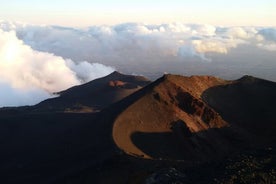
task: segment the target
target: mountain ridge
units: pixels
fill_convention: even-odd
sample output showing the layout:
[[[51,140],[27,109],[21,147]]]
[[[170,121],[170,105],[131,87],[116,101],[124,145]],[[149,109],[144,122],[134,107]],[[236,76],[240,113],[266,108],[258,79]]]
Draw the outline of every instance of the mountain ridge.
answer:
[[[147,78],[140,76],[125,75],[116,71],[106,76],[92,81],[91,81],[81,85],[72,87],[68,89],[57,93],[59,97],[54,98],[43,101],[38,104],[34,106],[36,110],[43,111],[48,110],[76,112],[95,112],[99,111],[103,108],[119,100],[140,89],[146,85],[150,83],[150,82]]]
[[[129,154],[134,155],[141,155],[146,158],[154,158],[137,148],[137,145],[134,145],[132,138],[135,133],[139,132],[154,133],[164,133],[165,138],[175,136],[176,132],[183,131],[180,129],[186,129],[190,133],[202,132],[207,130],[210,128],[220,128],[229,126],[216,112],[201,100],[199,93],[212,85],[218,85],[226,81],[213,77],[203,76],[205,77],[197,76],[186,77],[167,74],[151,84],[130,96],[118,103],[119,105],[124,104],[123,110],[125,111],[117,113],[120,114],[115,118],[113,128],[113,138],[117,146]],[[173,153],[163,153],[167,155],[163,158],[170,159],[170,154],[172,154],[172,158],[184,159],[179,155],[177,156]],[[203,78],[204,82],[209,81],[209,84],[203,83],[205,84],[198,83],[194,86],[188,85]],[[167,150],[177,150],[177,144],[173,148],[169,146]],[[195,96],[190,94],[190,92],[194,92]],[[161,137],[159,135],[159,139],[166,139]],[[201,155],[197,158],[204,157],[205,156]],[[114,109],[118,109],[120,108],[115,106]],[[190,153],[190,155],[195,155],[195,153]],[[163,147],[164,151],[167,147]],[[146,107],[142,109],[139,107]],[[124,133],[120,130],[123,129]],[[145,142],[139,144],[145,144]],[[192,144],[191,142],[186,144]]]
[[[78,92],[87,93],[89,88],[96,88],[94,93],[103,94],[100,99],[98,95],[96,100],[106,100],[108,105],[104,105],[97,111],[84,111],[80,108],[75,111],[66,111],[58,109],[45,108],[39,109],[39,106],[5,109],[0,109],[0,124],[2,147],[0,158],[1,164],[0,169],[5,171],[0,180],[9,181],[3,183],[38,183],[43,180],[49,183],[63,183],[64,178],[73,176],[82,178],[83,183],[91,177],[90,183],[109,181],[115,183],[130,182],[138,171],[138,178],[142,178],[161,168],[175,166],[183,169],[192,166],[200,167],[205,163],[222,163],[225,158],[248,150],[273,146],[276,140],[275,130],[276,83],[248,76],[235,80],[225,80],[210,76],[192,76],[188,77],[177,75],[167,74],[151,83],[146,79],[140,76],[128,76],[115,72],[109,76],[96,80],[97,85],[93,81],[83,86],[77,86],[61,92],[68,100]],[[133,89],[133,91],[115,101],[105,98],[108,91],[113,93]],[[86,99],[95,100],[90,92]],[[125,180],[123,176],[128,176]]]

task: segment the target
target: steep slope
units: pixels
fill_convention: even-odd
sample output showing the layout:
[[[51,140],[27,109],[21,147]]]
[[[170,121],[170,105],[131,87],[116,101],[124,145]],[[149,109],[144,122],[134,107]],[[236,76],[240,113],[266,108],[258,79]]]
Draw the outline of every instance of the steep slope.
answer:
[[[64,91],[58,92],[59,97],[51,99],[45,100],[32,108],[37,111],[54,111],[85,112],[98,111],[107,106],[122,99],[127,96],[140,89],[151,82],[149,80],[141,76],[124,75],[118,72],[114,72],[109,75],[105,77],[98,79],[92,81],[82,85],[73,87],[68,89]]]
[[[11,184],[25,183],[32,184],[40,183],[45,184],[62,183],[56,181],[61,179],[66,175],[77,174],[87,168],[96,168],[115,154],[116,148],[111,138],[112,128],[112,123],[108,122],[104,123],[100,121],[100,113],[28,113],[6,114],[0,114],[0,138],[1,142],[0,163],[0,183]]]
[[[199,160],[207,160],[224,155],[230,150],[234,150],[238,146],[240,141],[235,142],[229,137],[235,136],[239,132],[229,128],[229,124],[215,111],[201,99],[201,94],[210,87],[229,83],[228,82],[214,77],[201,77],[199,76],[187,77],[171,75],[166,75],[143,89],[128,97],[113,108],[119,109],[123,109],[115,119],[113,127],[113,138],[117,146],[125,152],[132,155],[146,158],[159,159]]]
[[[276,128],[276,82],[267,81],[262,79],[255,78],[251,76],[245,76],[240,79],[230,82],[232,83],[212,87],[204,91],[201,98],[211,106],[225,118],[228,122],[237,126],[241,127],[251,133],[255,143],[259,142],[261,145],[265,143],[276,143],[276,138],[275,134]]]
[[[113,138],[118,147],[128,154],[146,158],[159,159],[202,160],[206,160],[230,154],[231,152],[253,146],[257,146],[267,144],[275,144],[276,140],[275,132],[276,130],[276,83],[248,76],[232,81],[226,81],[218,78],[206,76],[197,76],[187,77],[172,75],[166,75],[140,91],[133,94],[121,102],[117,104],[116,109],[123,109],[117,112],[113,128]]]

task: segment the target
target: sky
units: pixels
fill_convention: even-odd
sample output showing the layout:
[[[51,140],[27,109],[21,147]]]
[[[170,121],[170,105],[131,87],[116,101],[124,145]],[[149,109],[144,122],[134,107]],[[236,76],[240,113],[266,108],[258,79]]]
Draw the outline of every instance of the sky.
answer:
[[[154,0],[150,1],[146,0],[134,0],[130,1],[122,0],[103,0],[99,1],[83,0],[49,0],[45,1],[39,0],[10,0],[6,1],[2,0],[0,8],[0,18],[5,20],[26,22],[34,24],[46,24],[68,26],[74,26],[83,27],[93,25],[102,25],[104,24],[111,25],[128,22],[139,22],[151,24],[158,24],[171,22],[194,23],[218,25],[251,26],[276,26],[276,0],[217,0],[165,0]]]
[[[55,93],[76,85],[80,85],[100,77],[105,76],[116,70],[126,74],[142,75],[152,80],[159,78],[165,73],[185,75],[210,75],[220,77],[224,79],[237,79],[246,74],[276,82],[276,0],[268,0],[159,0],[153,1],[145,0],[117,1],[105,0],[97,1],[83,0],[0,0],[0,107],[7,106],[33,105],[45,99],[55,97]]]

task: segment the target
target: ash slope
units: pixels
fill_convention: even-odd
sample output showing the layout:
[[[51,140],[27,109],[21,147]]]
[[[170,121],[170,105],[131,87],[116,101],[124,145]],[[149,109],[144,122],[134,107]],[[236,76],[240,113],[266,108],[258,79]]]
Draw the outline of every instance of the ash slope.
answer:
[[[99,167],[107,160],[114,156],[117,150],[110,135],[112,134],[112,122],[103,122],[103,115],[97,111],[112,103],[117,101],[138,90],[150,82],[145,77],[125,75],[115,72],[108,76],[90,82],[86,84],[74,87],[60,93],[60,97],[44,101],[37,105],[28,107],[0,108],[0,138],[1,142],[0,165],[1,174],[0,183],[54,183],[66,176],[78,173],[87,168],[94,168]],[[82,112],[81,114],[74,112]]]
[[[274,134],[276,125],[275,110],[276,100],[275,102],[276,87],[275,83],[247,76],[235,81],[226,81],[218,78],[206,76],[197,76],[187,77],[172,75],[166,75],[150,85],[128,97],[115,105],[111,107],[117,110],[113,126],[113,138],[116,145],[127,154],[138,157],[153,159],[208,161],[218,159],[246,148],[263,144],[275,143],[275,138]]]
[[[99,111],[113,103],[114,103],[120,100],[138,90],[150,83],[150,81],[144,77],[140,76],[125,75],[115,71],[106,77],[100,78],[79,86],[75,86],[64,91],[58,92],[59,97],[51,99],[46,100],[33,107],[36,111],[48,111],[85,112],[92,112]]]
[[[276,83],[269,81],[252,77],[253,76],[245,76],[240,79],[227,84],[216,86],[209,88],[202,93],[202,99],[208,103],[212,107],[223,116],[225,120],[233,125],[238,126],[248,131],[252,135],[250,139],[255,138],[254,142],[263,145],[264,142],[274,144],[272,143],[276,143],[275,135],[276,127]]]

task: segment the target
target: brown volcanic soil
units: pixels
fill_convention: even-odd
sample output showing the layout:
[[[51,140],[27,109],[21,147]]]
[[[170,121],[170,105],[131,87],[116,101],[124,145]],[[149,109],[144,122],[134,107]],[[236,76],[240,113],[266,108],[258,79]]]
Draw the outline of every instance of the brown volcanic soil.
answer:
[[[73,87],[63,91],[56,93],[61,96],[55,98],[46,100],[33,107],[33,110],[38,111],[42,111],[75,112],[93,112],[98,111],[109,105],[118,101],[138,90],[150,83],[150,81],[144,77],[140,76],[125,75],[118,72],[114,72],[109,75],[105,77],[98,79],[92,81],[82,85]]]
[[[196,76],[188,77],[170,75],[166,75],[140,91],[128,97],[112,108],[123,108],[116,118],[113,127],[113,139],[118,147],[128,154],[140,157],[156,159],[199,160],[207,160],[224,155],[231,150],[235,150],[241,143],[239,133],[236,129],[228,127],[231,126],[213,109],[201,99],[201,94],[211,87],[231,83],[214,77],[203,76],[205,77]],[[232,139],[234,134],[237,140]]]
[[[267,144],[272,144],[276,142],[275,136],[276,124],[275,112],[276,110],[276,85],[275,83],[247,76],[235,81],[226,81],[218,78],[207,76],[198,76],[186,77],[174,75],[166,75],[150,85],[128,97],[113,107],[122,110],[117,110],[118,115],[116,116],[113,127],[113,138],[117,146],[126,153],[138,157],[156,159],[181,160],[190,160],[205,161],[222,157],[231,153],[248,147]]]

